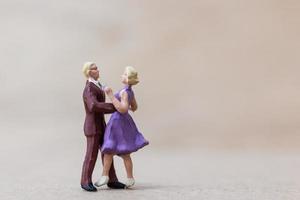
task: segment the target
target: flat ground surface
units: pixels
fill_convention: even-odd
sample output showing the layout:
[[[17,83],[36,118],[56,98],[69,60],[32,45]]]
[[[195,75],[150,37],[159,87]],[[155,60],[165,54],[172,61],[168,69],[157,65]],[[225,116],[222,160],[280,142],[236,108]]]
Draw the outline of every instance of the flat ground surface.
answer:
[[[89,199],[120,199],[124,200],[145,199],[153,199],[157,200],[164,199],[195,199],[250,200],[254,199],[269,200],[300,200],[300,157],[298,153],[280,152],[229,151],[187,150],[183,151],[169,149],[159,150],[149,147],[133,155],[136,183],[134,188],[126,190],[111,190],[105,187],[94,193],[85,192],[80,189],[79,184],[83,150],[81,149],[76,152],[72,152],[66,148],[65,150],[58,150],[52,149],[48,156],[46,151],[32,153],[32,158],[26,153],[19,152],[17,160],[7,156],[1,171],[1,186],[0,199],[37,200],[70,199],[74,200]],[[119,179],[124,180],[125,174],[121,158],[115,158],[115,162]],[[98,163],[94,172],[94,181],[99,177],[101,168]],[[39,156],[42,152],[46,157]]]

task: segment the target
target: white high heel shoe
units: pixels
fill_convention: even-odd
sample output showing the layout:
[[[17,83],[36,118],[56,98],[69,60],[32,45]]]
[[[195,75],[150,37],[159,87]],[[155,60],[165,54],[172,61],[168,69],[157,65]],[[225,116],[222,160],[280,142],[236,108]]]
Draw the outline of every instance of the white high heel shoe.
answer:
[[[128,178],[125,184],[126,186],[126,188],[128,188],[132,187],[135,183],[135,182],[134,178]]]
[[[100,187],[107,184],[109,180],[109,177],[107,176],[101,176],[101,177],[95,184],[95,186]]]

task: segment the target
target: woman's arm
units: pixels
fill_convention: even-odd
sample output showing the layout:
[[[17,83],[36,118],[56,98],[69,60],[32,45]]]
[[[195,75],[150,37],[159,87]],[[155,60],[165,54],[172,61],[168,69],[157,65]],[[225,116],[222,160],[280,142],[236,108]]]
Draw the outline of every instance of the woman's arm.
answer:
[[[134,111],[133,112],[137,110],[138,106],[135,98],[134,95],[132,101],[130,105],[130,110]]]
[[[117,111],[121,113],[125,113],[128,112],[129,106],[128,100],[128,96],[127,92],[123,91],[120,93],[121,99],[121,101],[118,100],[113,94],[112,89],[107,87],[106,89],[105,87],[105,91],[108,96],[111,100],[113,104]]]

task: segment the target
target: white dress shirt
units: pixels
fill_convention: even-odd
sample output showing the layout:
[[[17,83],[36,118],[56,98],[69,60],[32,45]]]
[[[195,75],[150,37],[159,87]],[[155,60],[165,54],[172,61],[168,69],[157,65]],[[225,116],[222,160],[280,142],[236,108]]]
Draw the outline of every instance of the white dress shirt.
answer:
[[[91,77],[89,77],[88,81],[91,82],[101,89],[101,87],[98,81],[97,81]]]

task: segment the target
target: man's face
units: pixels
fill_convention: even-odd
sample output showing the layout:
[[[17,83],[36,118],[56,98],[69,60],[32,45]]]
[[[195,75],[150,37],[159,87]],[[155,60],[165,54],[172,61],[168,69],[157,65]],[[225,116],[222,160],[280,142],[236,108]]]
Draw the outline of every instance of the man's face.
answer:
[[[98,68],[95,64],[90,67],[90,72],[89,73],[90,77],[91,77],[96,80],[100,79],[99,78],[99,72]]]

